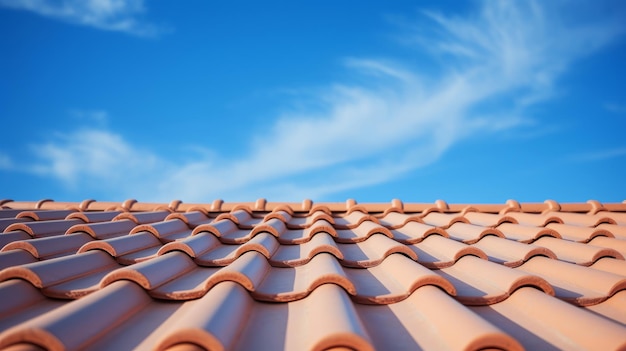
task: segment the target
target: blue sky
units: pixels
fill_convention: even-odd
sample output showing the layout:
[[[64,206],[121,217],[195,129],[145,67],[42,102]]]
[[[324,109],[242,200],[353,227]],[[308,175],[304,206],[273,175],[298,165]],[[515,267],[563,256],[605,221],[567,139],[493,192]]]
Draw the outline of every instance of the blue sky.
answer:
[[[512,199],[523,201],[621,201],[625,199],[626,143],[626,4],[622,1],[285,1],[251,2],[238,1],[62,0],[0,0],[0,114],[2,121],[0,144],[0,198],[27,200],[50,198],[61,201],[137,199],[164,202],[179,198],[185,202],[250,201],[263,197],[271,201],[331,201],[386,202],[396,197],[408,202],[496,203]]]

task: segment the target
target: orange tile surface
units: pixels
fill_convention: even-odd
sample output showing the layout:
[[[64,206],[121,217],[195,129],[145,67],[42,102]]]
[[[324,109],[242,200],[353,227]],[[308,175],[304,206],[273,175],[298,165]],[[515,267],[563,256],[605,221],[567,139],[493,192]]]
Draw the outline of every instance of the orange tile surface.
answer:
[[[377,350],[470,350],[491,349],[514,350],[626,350],[626,203],[560,203],[550,200],[543,203],[449,204],[440,200],[432,204],[400,202],[360,204],[351,199],[343,203],[272,203],[262,199],[247,203],[186,204],[176,200],[168,204],[141,203],[131,199],[120,203],[86,200],[82,202],[24,201],[0,200],[0,348],[11,350],[131,350],[321,350],[328,349]]]

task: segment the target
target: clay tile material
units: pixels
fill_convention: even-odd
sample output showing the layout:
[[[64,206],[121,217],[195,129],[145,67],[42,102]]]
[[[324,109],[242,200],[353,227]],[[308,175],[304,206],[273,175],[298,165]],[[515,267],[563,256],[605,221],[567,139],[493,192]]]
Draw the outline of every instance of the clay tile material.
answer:
[[[557,238],[561,238],[561,235],[554,229],[530,226],[525,225],[521,225],[510,223],[503,223],[496,228],[508,239],[518,241],[524,243],[531,243],[539,238],[544,236],[548,236]]]
[[[150,211],[146,212],[133,212],[135,213],[127,212],[121,213],[112,220],[122,220],[127,219],[132,221],[138,224],[147,224],[162,221],[171,213],[168,211],[155,211],[153,212]]]
[[[343,217],[335,217],[334,222],[335,228],[340,229],[351,229],[359,227],[362,223],[366,221],[370,221],[377,224],[379,223],[378,219],[366,213],[359,211],[354,211],[349,214]]]
[[[487,235],[492,235],[504,238],[504,234],[495,228],[487,228],[480,226],[458,222],[450,226],[446,231],[448,233],[449,237],[455,240],[465,242],[463,243],[471,244],[476,242],[482,238]]]
[[[181,251],[185,253],[190,257],[195,258],[214,249],[220,245],[219,240],[214,235],[204,232],[193,236],[190,236],[184,239],[171,242],[161,247],[157,254],[162,255],[168,252],[175,251]]]
[[[393,234],[386,228],[374,222],[368,220],[368,221],[361,222],[358,226],[352,229],[347,229],[337,230],[337,236],[336,241],[343,243],[352,243],[364,241],[370,237],[375,234],[381,234],[393,239]]]
[[[59,202],[47,201],[10,201],[0,204],[0,313],[0,349],[17,350],[85,349],[104,350],[200,350],[205,348],[231,350],[349,350],[480,350],[626,349],[626,210],[626,203],[577,202],[507,203],[503,204],[405,203],[395,200],[384,203],[358,203],[354,200],[334,203],[251,201],[207,204],[120,202]]]
[[[366,241],[348,244],[337,244],[338,247],[342,254],[343,258],[342,265],[349,267],[359,267],[363,268],[377,265],[381,262],[388,256],[394,253],[401,253],[414,260],[417,260],[417,254],[405,245],[400,244],[389,238],[380,234],[370,236]]]
[[[136,225],[136,223],[130,220],[119,220],[119,221],[88,224],[78,224],[71,227],[66,231],[66,234],[70,234],[82,232],[86,233],[96,239],[100,239],[100,240],[128,234]]]
[[[441,269],[435,272],[447,280],[451,281],[455,287],[457,292],[456,299],[466,305],[486,305],[496,303],[504,300],[510,296],[514,291],[523,286],[532,286],[543,291],[548,294],[554,295],[555,293],[551,285],[545,280],[537,276],[526,274],[511,268],[506,267],[499,264],[480,259],[473,256],[464,256],[452,266]]]
[[[107,275],[101,282],[101,288],[120,280],[128,280],[133,281],[147,290],[151,290],[188,272],[197,267],[189,256],[181,252],[171,252],[153,259],[115,270]]]
[[[69,214],[65,219],[79,219],[86,223],[93,223],[110,221],[121,213],[118,211],[110,211],[108,212],[74,212]]]
[[[618,350],[626,348],[625,327],[609,320],[564,302],[532,288],[520,288],[507,299],[497,304],[483,307],[472,307],[473,311],[483,318],[497,325],[523,345],[528,350],[582,349],[595,350]],[[601,333],[604,337],[598,338],[596,333]]]
[[[44,237],[64,234],[67,229],[74,225],[83,223],[81,220],[76,219],[72,220],[54,220],[38,222],[16,223],[9,226],[5,229],[5,232],[18,231],[23,231],[34,237]]]
[[[19,213],[15,218],[30,218],[36,221],[42,221],[59,220],[64,218],[70,214],[76,212],[73,210],[43,210],[39,211],[24,211]]]
[[[518,212],[510,212],[506,215],[515,219],[516,219],[519,224],[523,225],[539,227],[544,227],[550,223],[563,223],[563,221],[553,213],[543,214],[528,213]]]
[[[188,304],[179,310],[173,317],[178,322],[172,326],[156,345],[155,350],[166,350],[180,344],[193,344],[201,346],[205,350],[231,350],[237,341],[243,325],[245,325],[246,317],[250,315],[254,303],[246,291],[239,285],[230,282],[226,282],[217,285],[203,297],[192,304]],[[204,311],[198,314],[197,311]]]
[[[623,260],[624,258],[620,253],[613,249],[600,247],[548,237],[543,237],[534,242],[534,244],[548,249],[555,253],[559,260],[574,263],[585,266],[588,266],[592,264],[601,257],[610,257]],[[597,237],[601,239],[605,237]],[[605,238],[609,240],[613,238]]]
[[[440,228],[416,222],[408,222],[403,226],[397,229],[390,230],[395,240],[401,243],[408,244],[412,244],[420,242],[430,235],[439,235],[444,237],[448,237],[448,233]]]
[[[338,259],[343,260],[344,256],[329,233],[321,232],[313,236],[309,241],[308,241],[298,245],[281,245],[271,257],[270,262],[272,266],[283,267],[293,267],[305,264],[311,260],[316,255],[322,253],[328,253],[334,256]]]
[[[398,212],[391,212],[387,213],[379,219],[380,224],[390,229],[394,229],[401,228],[409,222],[414,222],[423,223],[419,215],[411,215]]]
[[[14,344],[26,342],[40,346],[48,350],[73,350],[87,347],[104,334],[112,329],[122,321],[131,317],[150,302],[148,295],[138,286],[129,282],[119,282],[110,287],[62,306],[3,332],[0,336],[0,349]]]
[[[487,254],[490,261],[499,263],[509,267],[516,267],[524,263],[532,257],[540,255],[554,259],[557,259],[557,255],[547,247],[537,244],[526,244],[511,240],[506,239],[491,235],[488,235],[472,245]],[[561,241],[550,237],[545,237],[546,241],[550,239]],[[545,238],[541,238],[540,241]]]
[[[130,235],[142,232],[148,232],[152,234],[159,239],[164,242],[169,242],[178,239],[186,237],[191,233],[191,231],[186,224],[182,221],[178,219],[173,219],[165,221],[155,223],[148,225],[140,225],[133,228],[130,233]]]
[[[563,300],[579,306],[586,306],[599,303],[607,299],[618,291],[626,289],[626,277],[598,270],[590,269],[579,265],[568,263],[539,256],[536,256],[516,269],[541,277],[548,281],[554,288],[556,296]]]
[[[446,229],[452,225],[456,223],[469,223],[469,221],[464,217],[458,214],[450,213],[450,214],[435,212],[431,212],[422,218],[424,223],[429,225],[434,226],[440,227]]]
[[[331,224],[335,222],[332,216],[322,211],[316,211],[304,217],[293,216],[287,224],[288,229],[304,229],[309,227],[319,220],[324,220]]]
[[[490,323],[458,302],[443,291],[433,286],[425,286],[418,289],[407,299],[394,304],[381,306],[365,305],[356,306],[359,315],[374,342],[375,348],[381,350],[394,350],[398,349],[415,350],[479,350],[483,349],[524,350],[518,341],[495,326],[498,323]],[[432,332],[423,332],[427,330]]]
[[[91,241],[92,239],[89,235],[82,233],[77,233],[68,235],[48,237],[44,238],[26,240],[13,242],[3,247],[1,251],[6,251],[19,249],[27,251],[37,258],[41,260],[55,256],[57,256],[76,253],[80,247],[86,243]]]
[[[547,225],[547,227],[554,230],[559,233],[562,238],[567,240],[581,242],[588,242],[594,238],[600,236],[613,237],[613,234],[603,229],[597,228],[593,228],[574,226],[564,224],[552,223]]]
[[[518,223],[516,219],[510,216],[503,216],[495,214],[475,212],[467,212],[464,216],[471,224],[476,225],[487,227],[496,227],[503,223]]]
[[[482,251],[474,246],[470,246],[446,237],[437,235],[432,235],[417,244],[410,245],[409,248],[417,254],[417,261],[421,264],[431,269],[438,269],[451,266],[462,257],[469,255],[473,255],[482,259],[487,260],[487,255]]]
[[[128,235],[102,240],[93,241],[84,245],[79,249],[78,253],[86,252],[92,250],[102,250],[118,260],[133,253],[142,252],[152,248],[155,253],[161,247],[161,243],[154,235],[144,232],[129,236]],[[119,262],[123,264],[132,264],[136,260],[126,261]]]
[[[0,281],[5,281],[9,279],[16,278],[24,279],[29,282],[34,286],[40,288],[44,288],[70,280],[87,274],[91,272],[99,271],[118,264],[107,254],[102,252],[91,252],[87,253],[63,257],[11,267],[0,271]]]

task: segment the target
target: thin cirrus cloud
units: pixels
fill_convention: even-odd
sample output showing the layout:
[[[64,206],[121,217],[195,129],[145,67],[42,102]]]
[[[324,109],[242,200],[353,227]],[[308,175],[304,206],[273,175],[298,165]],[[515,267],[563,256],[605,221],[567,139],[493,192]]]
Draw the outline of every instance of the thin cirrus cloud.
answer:
[[[555,90],[555,81],[577,59],[608,44],[623,32],[621,25],[608,21],[589,22],[560,20],[554,16],[574,9],[566,3],[562,8],[543,8],[536,2],[484,1],[481,9],[470,17],[450,17],[434,12],[424,12],[418,30],[406,34],[408,40],[431,52],[447,69],[434,76],[409,65],[399,64],[390,59],[346,58],[347,67],[368,77],[373,84],[351,83],[331,84],[314,98],[326,107],[313,111],[288,111],[277,117],[270,131],[258,131],[244,158],[230,159],[218,150],[211,150],[210,155],[183,162],[162,157],[144,147],[131,144],[113,131],[84,130],[60,136],[55,140],[38,146],[40,158],[30,169],[42,175],[49,175],[68,182],[95,182],[109,194],[159,201],[180,198],[186,201],[206,201],[216,198],[236,200],[264,197],[274,200],[291,200],[305,198],[323,199],[337,192],[383,183],[435,162],[448,150],[466,139],[499,131],[515,129],[532,122],[528,115],[528,107],[551,97]],[[494,99],[507,108],[488,107]],[[574,33],[578,40],[570,40]]]
[[[65,0],[61,1],[55,0],[0,0],[0,6],[6,7],[18,10],[27,10],[43,16],[54,18],[81,25],[88,26],[103,30],[123,32],[140,36],[154,36],[166,29],[147,23],[137,18],[145,11],[143,0]]]

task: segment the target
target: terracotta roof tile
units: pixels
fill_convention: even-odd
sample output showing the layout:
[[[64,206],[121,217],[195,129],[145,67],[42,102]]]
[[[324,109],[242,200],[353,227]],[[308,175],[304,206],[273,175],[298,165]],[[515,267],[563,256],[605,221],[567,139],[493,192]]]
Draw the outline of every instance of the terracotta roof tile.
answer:
[[[351,199],[343,203],[273,203],[262,199],[248,203],[185,204],[177,200],[167,204],[151,204],[128,200],[122,203],[87,200],[80,203],[46,201],[2,201],[0,220],[0,347],[12,350],[98,349],[215,350],[284,349],[291,350],[354,349],[358,350],[419,349],[432,350],[457,349],[626,349],[626,203],[560,203],[550,200],[543,203],[449,204],[441,200],[431,204],[403,203],[398,199],[386,204],[360,204]]]

